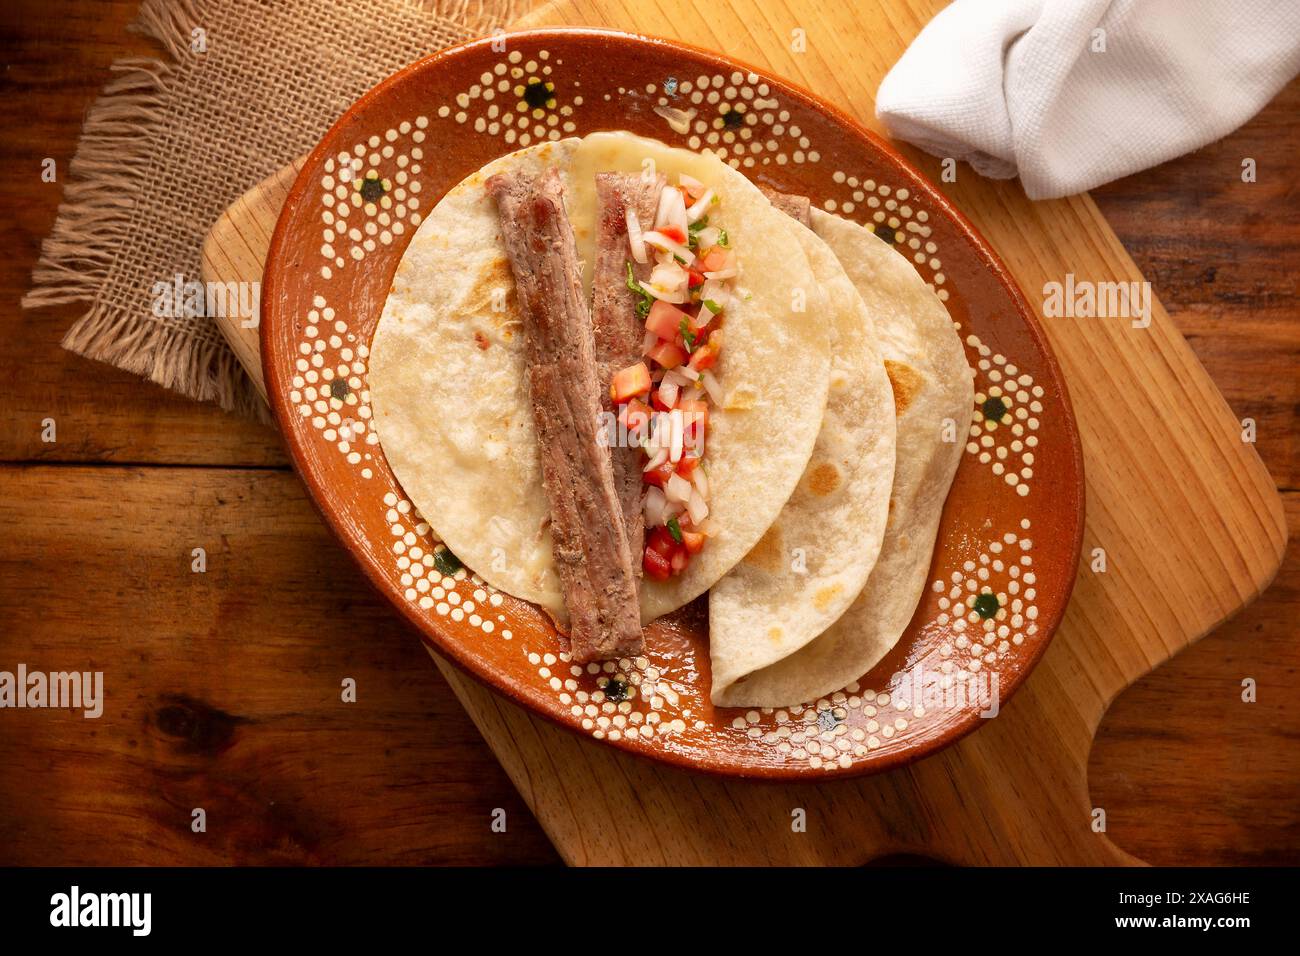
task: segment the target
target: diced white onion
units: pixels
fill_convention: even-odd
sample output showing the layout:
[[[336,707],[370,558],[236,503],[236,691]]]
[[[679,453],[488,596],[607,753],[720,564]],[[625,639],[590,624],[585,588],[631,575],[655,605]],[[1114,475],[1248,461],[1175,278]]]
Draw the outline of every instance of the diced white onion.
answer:
[[[688,223],[684,198],[680,190],[673,188],[664,188],[661,193],[655,223],[656,230],[668,227],[675,227],[686,233]]]
[[[647,491],[643,511],[647,526],[654,526],[663,523],[663,514],[666,502],[665,496],[661,488],[651,485]]]
[[[664,291],[650,284],[642,286],[646,292],[653,298],[675,305],[681,305],[687,303],[687,293],[684,289],[680,289],[673,291]]]
[[[718,279],[706,279],[705,283],[700,287],[700,300],[710,300],[719,306],[720,311],[727,309],[733,300],[731,293],[725,282]],[[710,311],[709,318],[713,317]]]
[[[668,459],[668,454],[667,450],[661,448],[651,457],[643,469],[643,473],[650,472],[666,463]]]
[[[687,502],[687,508],[692,524],[697,526],[705,520],[709,513],[708,507],[703,497],[697,489],[693,489]]]
[[[740,273],[738,268],[733,267],[728,269],[705,272],[704,275],[707,279],[713,279],[722,280],[737,277]]]
[[[650,284],[664,291],[674,291],[687,284],[689,277],[685,269],[673,261],[655,266],[651,273]]]
[[[706,391],[711,399],[720,407],[724,404],[724,392],[716,378],[711,372],[706,370],[701,375],[701,380]]]
[[[690,382],[698,382],[700,378],[700,373],[696,370],[688,365],[683,365],[673,370],[674,373],[684,378]]]
[[[690,223],[694,223],[704,216],[707,212],[714,199],[714,191],[710,188],[686,210],[686,217]]]
[[[721,231],[718,227],[708,226],[698,231],[697,236],[697,247],[701,249],[706,250],[717,245],[721,237]]]
[[[669,413],[670,429],[669,460],[675,464],[680,461],[682,453],[685,427],[684,418],[680,409],[672,409]]]
[[[661,384],[658,392],[662,403],[669,406],[673,406],[677,404],[680,386],[674,382],[669,381],[667,375]]]
[[[659,341],[659,337],[654,332],[648,331],[644,335],[641,347],[641,353],[643,354],[647,352]]]
[[[709,492],[708,480],[704,468],[697,466],[691,476],[691,480],[697,491],[703,498],[707,499]]]
[[[642,238],[643,234],[634,209],[629,205],[626,209],[626,220],[630,250],[635,261],[642,264],[647,263],[649,259],[645,244]]]
[[[667,501],[685,504],[689,501],[693,491],[691,484],[679,475],[673,474],[668,480],[664,489]]]
[[[685,509],[685,502],[666,501],[663,512],[662,519],[662,523],[666,524],[669,519],[677,517],[682,514]]]
[[[671,383],[679,387],[686,387],[690,385],[691,379],[684,375],[683,371],[689,368],[689,366],[680,366],[666,372],[663,381]]]
[[[695,255],[687,246],[677,242],[657,230],[643,233],[642,238],[644,244],[662,250],[682,259],[687,265],[695,260]]]

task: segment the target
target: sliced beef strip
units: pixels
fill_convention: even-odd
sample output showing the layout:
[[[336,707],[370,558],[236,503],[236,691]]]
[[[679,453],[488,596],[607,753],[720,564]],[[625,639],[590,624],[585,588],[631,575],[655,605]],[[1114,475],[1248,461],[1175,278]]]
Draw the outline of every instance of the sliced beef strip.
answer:
[[[761,190],[778,210],[785,213],[805,226],[810,226],[810,200],[806,197],[794,194],[783,193],[766,187],[760,187]]]
[[[612,416],[615,412],[608,389],[614,373],[640,360],[644,321],[635,314],[638,297],[627,286],[627,264],[631,262],[636,280],[647,281],[654,263],[635,263],[629,250],[626,209],[633,209],[644,229],[650,229],[666,176],[650,178],[635,174],[601,173],[596,175],[597,214],[592,313],[596,358],[603,410]],[[644,538],[642,455],[640,449],[612,441],[610,451],[615,487],[622,505],[631,561],[639,578]],[[610,438],[620,437],[616,426]]]
[[[600,404],[591,318],[581,286],[581,270],[557,172],[550,170],[538,176],[505,173],[490,177],[485,186],[497,204],[504,245],[512,268],[525,331],[528,385],[541,456],[543,483],[550,507],[554,558],[570,620],[570,649],[576,663],[643,653],[637,583],[630,557],[621,505],[615,489],[609,452],[598,438]]]

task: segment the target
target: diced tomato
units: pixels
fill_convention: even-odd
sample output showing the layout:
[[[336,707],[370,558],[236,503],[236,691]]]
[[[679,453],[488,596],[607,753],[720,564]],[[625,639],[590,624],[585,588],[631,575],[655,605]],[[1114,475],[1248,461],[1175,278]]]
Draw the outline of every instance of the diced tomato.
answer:
[[[613,376],[610,387],[611,400],[616,403],[624,402],[633,397],[648,392],[651,385],[651,378],[649,370],[643,361],[619,371]]]
[[[688,288],[692,289],[703,285],[706,280],[703,272],[691,266],[685,266],[688,276]]]
[[[689,358],[690,367],[698,371],[704,371],[712,367],[716,364],[720,350],[720,344],[715,340],[717,336],[712,336],[705,344],[696,348]]]
[[[689,206],[703,195],[707,188],[703,185],[699,186],[679,185],[677,188],[683,193],[687,206]]]
[[[673,226],[664,226],[658,230],[661,234],[673,241],[680,244],[685,244],[687,241],[687,236],[684,230],[679,227]]]
[[[634,398],[619,409],[618,420],[620,424],[629,434],[638,436],[646,430],[650,420],[651,408],[639,399]]]
[[[666,462],[653,470],[643,472],[642,479],[644,483],[654,485],[658,487],[663,488],[675,472],[672,462]]]
[[[672,342],[662,340],[649,350],[647,357],[656,362],[665,369],[673,369],[686,362],[688,356],[684,349]]]
[[[661,339],[671,341],[679,334],[681,321],[687,317],[686,313],[669,303],[657,299],[651,306],[645,322],[645,328],[653,333]]]
[[[719,327],[716,319],[710,319],[705,325],[697,329],[692,329],[692,333],[694,337],[695,348],[703,345],[713,331]],[[697,317],[694,321],[699,321]]]
[[[733,251],[719,246],[712,246],[699,260],[699,268],[704,272],[714,272],[732,268],[734,264],[734,256]]]
[[[693,555],[698,554],[702,551],[707,537],[704,533],[682,529],[683,546],[688,554]]]
[[[679,402],[677,407],[683,411],[683,417],[688,428],[693,422],[697,422],[703,426],[707,426],[709,419],[709,407],[707,402],[703,400],[684,400]]]
[[[650,547],[646,547],[643,558],[643,568],[646,575],[655,580],[666,581],[672,576],[672,567],[669,558],[665,557]]]
[[[661,411],[668,411],[675,407],[666,403],[661,393],[663,389],[655,389],[652,396],[652,402],[654,409]]]
[[[689,478],[697,468],[702,456],[695,454],[684,454],[675,466],[676,473],[684,478]]]
[[[690,557],[685,548],[680,548],[673,553],[670,561],[671,573],[674,575],[680,574],[686,567],[689,562]]]
[[[655,551],[666,559],[670,559],[679,546],[666,526],[660,525],[652,528],[647,538],[647,549]]]

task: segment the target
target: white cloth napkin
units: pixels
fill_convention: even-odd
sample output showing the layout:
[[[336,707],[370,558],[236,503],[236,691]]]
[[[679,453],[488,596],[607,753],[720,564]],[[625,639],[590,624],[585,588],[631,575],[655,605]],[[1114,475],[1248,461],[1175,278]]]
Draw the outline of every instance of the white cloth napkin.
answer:
[[[1020,174],[1026,194],[1038,200],[1075,193],[1167,160],[1218,139],[1246,121],[1300,71],[1300,0],[955,0],[926,26],[879,86],[876,111],[893,135],[938,156],[967,161],[980,174],[1001,179]]]

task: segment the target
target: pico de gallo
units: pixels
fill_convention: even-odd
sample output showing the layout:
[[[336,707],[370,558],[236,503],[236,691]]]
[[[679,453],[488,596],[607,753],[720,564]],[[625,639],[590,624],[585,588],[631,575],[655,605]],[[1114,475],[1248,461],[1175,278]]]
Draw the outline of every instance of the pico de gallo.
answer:
[[[647,537],[642,563],[645,574],[660,582],[680,574],[705,546],[710,533],[708,466],[704,448],[712,407],[721,407],[724,394],[714,373],[723,347],[722,325],[725,312],[735,300],[734,281],[741,271],[726,230],[709,223],[721,201],[715,190],[684,174],[675,185],[665,185],[659,196],[653,228],[643,229],[633,208],[626,211],[630,259],[627,263],[627,286],[637,297],[636,315],[644,321],[643,360],[615,373],[609,389],[622,431],[643,450],[644,513]],[[647,281],[639,282],[632,263],[654,264]]]

